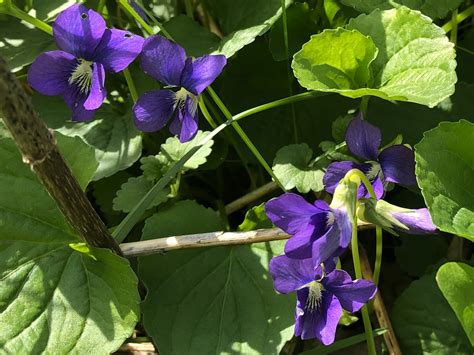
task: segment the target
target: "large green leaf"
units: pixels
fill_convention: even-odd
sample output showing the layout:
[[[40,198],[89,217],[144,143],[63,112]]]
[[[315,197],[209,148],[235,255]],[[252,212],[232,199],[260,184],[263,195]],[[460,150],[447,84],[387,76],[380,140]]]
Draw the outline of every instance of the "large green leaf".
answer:
[[[108,105],[104,105],[98,110],[94,119],[90,122],[76,122],[66,121],[71,115],[70,111],[61,97],[47,97],[40,95],[33,95],[33,102],[41,117],[52,128],[68,136],[78,136],[95,149],[95,155],[98,162],[99,166],[92,180],[98,180],[104,177],[111,176],[116,172],[127,168],[140,158],[142,147],[142,139],[140,134],[134,125],[130,109],[125,115],[121,115],[113,111]]]
[[[462,236],[474,241],[474,188],[472,184],[474,180],[474,151],[471,146],[474,138],[474,124],[464,120],[457,122],[443,122],[436,128],[426,132],[421,142],[415,146],[416,173],[418,182],[434,223],[441,230]]]
[[[292,66],[296,77],[302,86],[308,89],[339,93],[345,96],[356,98],[368,95],[376,96],[388,100],[410,101],[432,107],[451,95],[454,91],[454,85],[457,79],[455,71],[455,52],[452,45],[441,28],[432,23],[430,19],[416,11],[403,7],[384,11],[377,10],[368,15],[362,15],[350,21],[346,30],[328,30],[312,37],[294,57]],[[362,36],[347,30],[355,30],[366,36],[370,36],[373,41]],[[378,53],[374,61],[373,42],[378,49]]]
[[[326,159],[317,163],[312,162],[313,153],[307,144],[293,144],[282,148],[277,152],[272,169],[285,188],[289,190],[295,188],[302,193],[306,193],[312,190],[318,192],[324,190],[323,178],[326,168],[329,163]]]
[[[464,0],[445,0],[441,1],[437,0],[397,0],[396,3],[407,6],[412,9],[421,11],[424,14],[434,19],[439,18],[443,18],[451,11],[457,8]],[[386,10],[392,8],[395,2],[391,0],[340,0],[345,5],[350,6],[361,12],[369,13],[376,9]]]
[[[35,11],[35,17],[43,21],[52,19],[62,11],[71,6],[75,4],[76,0],[50,0],[46,1],[42,0],[32,0],[33,8]]]
[[[147,331],[153,338],[162,354],[220,354],[224,353],[257,354],[277,354],[291,334],[293,321],[294,301],[292,297],[276,294],[267,267],[270,258],[281,251],[283,246],[282,241],[248,246],[204,248],[195,250],[169,252],[165,255],[158,255],[140,258],[140,274],[149,290],[147,298],[143,306],[144,323]],[[160,212],[147,220],[143,232],[143,239],[219,230],[221,227],[216,212],[198,205],[191,201],[183,201],[168,210]]]
[[[10,69],[14,72],[21,70],[25,66],[31,64],[39,54],[46,51],[56,49],[53,38],[49,35],[39,30],[27,26],[18,19],[11,17],[6,17],[6,19],[0,22],[0,53],[7,61]]]
[[[73,250],[69,244],[82,242],[72,231],[52,200],[28,167],[24,164],[16,147],[10,139],[0,139],[0,193],[2,197],[0,201],[0,323],[6,325],[0,328],[0,351],[7,353],[109,353],[115,351],[132,332],[138,318],[139,309],[138,304],[137,279],[127,261],[106,250],[94,249],[84,253]],[[72,167],[79,167],[78,160],[86,167],[91,163],[84,161],[89,155],[81,156],[77,154],[66,158]],[[91,178],[91,174],[81,177],[83,184]],[[68,149],[62,149],[63,153],[67,154]]]
[[[419,280],[412,283],[396,301],[391,313],[392,323],[403,353],[413,355],[435,354],[440,355],[465,355],[472,354],[472,348],[459,322],[451,308],[442,295],[436,283],[434,274],[424,276]]]
[[[449,262],[441,266],[437,273],[436,278],[439,287],[444,296],[456,314],[456,315],[464,329],[472,345],[474,346],[474,268],[464,263]]]

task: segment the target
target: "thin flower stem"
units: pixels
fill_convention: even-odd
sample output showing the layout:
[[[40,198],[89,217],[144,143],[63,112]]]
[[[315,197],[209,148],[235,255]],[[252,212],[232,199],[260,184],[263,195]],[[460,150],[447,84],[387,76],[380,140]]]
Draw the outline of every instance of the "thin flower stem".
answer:
[[[353,202],[354,205],[352,209],[353,213],[350,217],[351,219],[352,231],[351,246],[354,268],[356,278],[361,280],[362,276],[361,266],[358,243],[358,231],[357,227],[358,223],[355,205],[357,201],[355,199]],[[365,305],[361,310],[362,316],[366,337],[369,355],[376,355],[375,343],[373,337],[372,328],[367,305]],[[362,181],[372,198],[375,198],[375,193],[370,183],[364,173],[357,169],[352,169],[345,175],[344,180],[355,182],[358,187]]]
[[[39,29],[50,35],[52,35],[53,34],[52,27],[44,22],[36,18],[29,15],[15,6],[15,5],[11,4],[6,10],[7,14],[15,17],[29,23]]]
[[[238,121],[243,118],[271,109],[281,106],[290,104],[295,102],[302,101],[314,98],[324,96],[329,94],[327,93],[316,91],[308,91],[310,92],[305,92],[281,99],[277,100],[264,104],[260,105],[244,111],[234,116],[234,121]]]
[[[265,160],[261,154],[238,123],[233,120],[233,116],[212,88],[213,87],[208,86],[207,90],[211,97],[227,119],[228,121],[232,121],[232,125],[235,130],[244,142],[260,163],[277,184],[283,191],[287,191],[282,184],[276,176],[271,168]]]
[[[382,228],[380,226],[376,226],[376,255],[374,269],[373,280],[376,285],[378,285],[380,274],[382,258],[383,248]]]
[[[228,215],[240,209],[249,204],[273,191],[277,190],[279,187],[276,183],[272,181],[235,200],[225,206],[225,211],[227,215]]]
[[[462,12],[456,15],[456,25],[462,22],[468,18],[474,15],[474,5],[468,8]],[[451,31],[453,27],[452,28],[453,25],[452,20],[443,25],[442,29],[447,33]]]
[[[458,14],[458,10],[456,9],[452,11],[451,27],[450,40],[455,46],[457,42],[458,24],[457,16]]]
[[[123,70],[123,73],[127,83],[133,102],[136,103],[136,102],[138,98],[138,94],[132,77],[128,68],[127,68]]]
[[[194,14],[193,0],[185,0],[185,7],[186,15],[191,18],[193,18]]]
[[[289,51],[288,28],[287,19],[286,4],[286,0],[281,0],[282,17],[283,29],[283,36],[285,49],[285,53],[287,65],[287,69],[288,91],[290,96],[294,95],[293,94],[293,90],[292,86],[293,76],[291,70],[291,65]],[[290,106],[293,124],[294,138],[295,143],[298,143],[298,139],[297,122],[295,108],[293,102]]]
[[[202,95],[199,99],[199,107],[204,116],[211,127],[213,129],[215,129],[217,126],[216,122],[214,120],[211,116],[204,101]]]
[[[371,96],[363,96],[361,100],[360,107],[360,111],[363,115],[364,118],[367,117],[368,105],[370,97]]]
[[[100,0],[97,7],[97,12],[101,15],[104,10],[106,4],[106,0]]]
[[[383,242],[382,233],[382,229],[380,226],[376,226],[376,256],[374,268],[374,282],[377,286],[378,284],[381,267],[382,261]],[[369,193],[372,199],[376,199],[376,195],[370,182],[366,176],[363,172],[357,169],[352,169],[345,175],[350,179],[353,177],[357,177],[363,184]]]
[[[119,0],[119,4],[138,22],[149,35],[154,35],[154,30],[128,3],[127,0]],[[138,6],[139,6],[144,10],[148,17],[150,17],[160,30],[166,38],[173,39],[169,33],[160,22],[155,19],[150,13],[137,2]]]

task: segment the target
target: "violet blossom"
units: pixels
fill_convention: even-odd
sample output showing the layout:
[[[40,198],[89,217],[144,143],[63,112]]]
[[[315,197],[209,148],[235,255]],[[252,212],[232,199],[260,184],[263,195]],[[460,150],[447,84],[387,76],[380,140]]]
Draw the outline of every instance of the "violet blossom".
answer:
[[[375,295],[377,288],[371,281],[359,279],[353,281],[347,272],[333,268],[316,264],[313,259],[291,259],[284,255],[275,257],[270,262],[269,269],[274,282],[274,286],[277,291],[284,294],[297,292],[297,302],[295,316],[295,336],[299,336],[303,339],[316,338],[326,346],[334,342],[336,329],[342,314],[342,308],[351,313],[357,311]]]
[[[133,109],[136,125],[141,131],[150,132],[162,129],[173,116],[174,118],[169,128],[172,133],[179,136],[180,142],[186,142],[190,140],[196,135],[198,128],[198,97],[215,79],[221,72],[227,61],[224,55],[207,55],[197,58],[187,57],[183,48],[177,44],[159,35],[155,35],[146,39],[141,57],[141,65],[144,72],[159,81],[170,87],[176,88],[176,92],[168,88],[148,92],[140,96]]]
[[[379,152],[379,148],[381,143],[381,133],[379,129],[366,121],[359,115],[352,120],[348,125],[345,137],[349,150],[356,156],[367,162],[359,163],[348,161],[334,162],[329,165],[323,179],[326,192],[333,193],[337,185],[349,170],[354,169],[359,169],[366,175],[372,184],[377,198],[383,197],[384,193],[384,185],[389,182],[410,186],[411,185],[416,185],[414,153],[411,149],[401,144],[393,145]],[[361,185],[359,189],[358,197],[370,197],[365,187]]]
[[[293,193],[286,193],[267,202],[265,207],[265,211],[269,219],[277,226],[292,236],[285,245],[285,253],[288,257],[298,259],[313,258],[315,263],[318,264],[340,255],[347,248],[350,243],[352,235],[352,228],[348,213],[344,206],[340,204],[330,206],[324,201],[318,200],[313,204],[309,203],[302,197]]]
[[[28,73],[28,82],[36,90],[45,95],[52,96],[62,95],[68,105],[72,110],[72,120],[77,121],[84,121],[92,119],[96,110],[100,107],[106,97],[105,82],[105,71],[116,73],[125,69],[141,52],[144,40],[143,38],[130,32],[116,29],[107,29],[105,21],[100,14],[80,4],[76,4],[61,12],[53,24],[53,36],[60,50],[56,50],[43,53],[33,62]]]

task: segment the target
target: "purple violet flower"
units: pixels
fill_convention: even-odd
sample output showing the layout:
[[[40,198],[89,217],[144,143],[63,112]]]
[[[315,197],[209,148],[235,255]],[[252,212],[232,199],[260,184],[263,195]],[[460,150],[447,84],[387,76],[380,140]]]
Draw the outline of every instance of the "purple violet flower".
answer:
[[[96,12],[80,4],[76,4],[61,12],[53,24],[53,35],[60,50],[46,52],[40,55],[33,63],[28,72],[28,81],[33,88],[44,95],[53,96],[62,95],[68,105],[72,110],[72,121],[84,121],[92,119],[96,110],[100,107],[106,97],[105,82],[105,71],[115,73],[124,70],[141,52],[144,40],[143,38],[127,31],[106,28],[105,20]]]
[[[328,269],[315,263],[313,259],[291,259],[284,255],[271,258],[269,269],[274,282],[275,289],[282,294],[297,292],[297,302],[295,316],[295,336],[299,336],[303,339],[316,338],[326,346],[334,342],[337,324],[342,314],[342,308],[350,312],[356,312],[376,294],[377,288],[372,282],[359,279],[353,281],[348,273],[342,270]]]
[[[146,39],[141,57],[141,66],[145,73],[168,86],[177,87],[177,91],[166,89],[151,91],[140,96],[133,109],[136,125],[141,131],[150,132],[161,130],[174,115],[175,117],[170,126],[171,133],[178,135],[181,142],[190,141],[198,131],[198,97],[215,79],[221,72],[227,61],[224,55],[207,55],[197,58],[186,57],[184,49],[177,44],[159,35],[155,35]]]
[[[285,253],[288,257],[299,259],[313,258],[315,264],[317,265],[341,254],[347,248],[350,243],[352,235],[351,223],[346,210],[343,206],[337,208],[331,207],[324,201],[318,200],[313,204],[309,203],[302,197],[293,193],[286,193],[267,202],[265,207],[265,211],[269,219],[277,226],[292,236],[287,242],[285,246]]]
[[[334,162],[330,164],[323,178],[324,185],[327,192],[333,193],[337,185],[349,170],[354,169],[358,169],[365,173],[369,180],[372,184],[377,198],[383,197],[384,193],[384,183],[391,182],[408,186],[416,185],[414,153],[410,148],[400,144],[391,146],[382,150],[379,154],[379,149],[381,142],[381,133],[379,129],[366,121],[359,115],[352,120],[348,126],[345,137],[349,150],[356,156],[369,162],[359,163],[350,161]],[[358,197],[370,197],[365,187],[361,185],[358,193]]]

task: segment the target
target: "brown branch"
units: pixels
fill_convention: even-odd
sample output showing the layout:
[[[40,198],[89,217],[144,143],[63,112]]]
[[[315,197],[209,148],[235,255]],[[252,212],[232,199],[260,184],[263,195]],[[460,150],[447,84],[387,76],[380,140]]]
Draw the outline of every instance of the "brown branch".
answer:
[[[277,184],[272,181],[241,197],[231,202],[225,206],[225,211],[227,215],[231,214],[263,196],[279,188]]]
[[[149,255],[172,250],[218,246],[247,244],[288,239],[290,236],[278,228],[272,228],[270,229],[261,229],[253,231],[241,232],[225,232],[221,231],[197,234],[167,237],[128,243],[124,243],[120,245],[123,253],[126,257],[131,257]],[[359,230],[373,228],[373,225],[359,221]]]
[[[121,250],[116,242],[111,236],[84,193],[58,150],[53,134],[39,118],[33,107],[30,99],[25,93],[14,75],[8,70],[6,62],[0,56],[0,112],[3,116],[4,121],[21,153],[25,162],[29,165],[55,201],[69,223],[84,241],[91,246],[108,248],[122,256]]]
[[[379,290],[374,297],[373,304],[374,309],[380,328],[386,328],[388,331],[383,334],[386,345],[388,349],[390,355],[400,355],[402,354],[393,328],[387,311],[380,292]],[[364,279],[373,280],[373,275],[371,267],[365,250],[361,245],[359,249],[360,255],[361,269]]]

